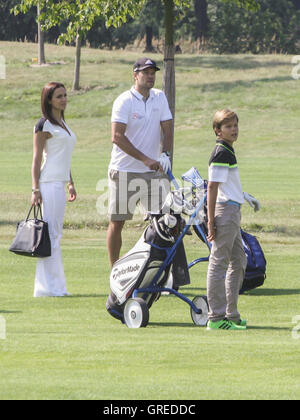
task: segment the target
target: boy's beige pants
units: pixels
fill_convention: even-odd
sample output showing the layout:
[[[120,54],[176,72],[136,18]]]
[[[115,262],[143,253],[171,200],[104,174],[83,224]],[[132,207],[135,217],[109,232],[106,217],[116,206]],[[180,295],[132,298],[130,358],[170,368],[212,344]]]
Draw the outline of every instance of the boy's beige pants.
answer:
[[[247,259],[244,251],[240,229],[241,214],[238,206],[226,203],[222,204],[217,203],[215,215],[216,237],[212,243],[212,247],[209,262],[207,278],[207,293],[209,308],[209,320],[214,321],[218,321],[226,318],[233,321],[240,321],[240,315],[237,308],[239,293],[244,277],[247,263]]]

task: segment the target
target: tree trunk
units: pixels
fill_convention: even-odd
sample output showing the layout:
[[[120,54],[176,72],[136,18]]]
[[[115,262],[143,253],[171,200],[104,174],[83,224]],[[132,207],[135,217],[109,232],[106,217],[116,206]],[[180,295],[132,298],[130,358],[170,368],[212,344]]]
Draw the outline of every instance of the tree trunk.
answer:
[[[44,40],[44,34],[41,29],[41,24],[42,23],[38,22],[38,64],[41,65],[46,63],[45,57]],[[38,2],[37,7],[37,13],[38,19],[40,16],[40,5]]]
[[[146,26],[146,47],[144,51],[145,52],[154,52],[154,48],[152,44],[153,35],[153,31],[152,26]]]
[[[175,53],[174,55],[175,50],[174,45],[165,45],[164,54],[164,70],[163,85],[163,89],[165,93],[168,100],[169,106],[174,119],[175,117],[175,64],[174,59]]]
[[[173,0],[164,0],[165,10],[165,37],[164,60],[163,89],[167,97],[170,109],[173,116],[173,135],[174,133],[175,105],[175,62],[174,33],[174,4]],[[173,144],[170,152],[173,152]]]
[[[209,24],[209,20],[207,12],[207,0],[194,0],[194,5],[196,20],[196,32],[195,37],[197,41],[198,39],[200,43],[200,47],[206,43],[207,36]]]
[[[81,39],[79,34],[77,31],[76,42],[76,51],[75,62],[74,79],[72,89],[74,91],[76,91],[80,89],[79,83],[80,77],[80,67],[81,47]]]

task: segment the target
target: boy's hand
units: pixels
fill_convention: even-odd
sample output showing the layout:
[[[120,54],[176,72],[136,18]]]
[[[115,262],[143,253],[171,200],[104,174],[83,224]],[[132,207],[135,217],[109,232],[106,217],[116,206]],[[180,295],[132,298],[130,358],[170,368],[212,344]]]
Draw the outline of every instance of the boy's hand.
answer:
[[[256,212],[261,209],[259,208],[261,207],[259,201],[256,199],[251,195],[246,192],[243,193],[244,197],[244,198],[254,210]]]
[[[208,242],[211,242],[215,239],[216,235],[216,229],[214,221],[208,221],[208,233],[207,238]]]

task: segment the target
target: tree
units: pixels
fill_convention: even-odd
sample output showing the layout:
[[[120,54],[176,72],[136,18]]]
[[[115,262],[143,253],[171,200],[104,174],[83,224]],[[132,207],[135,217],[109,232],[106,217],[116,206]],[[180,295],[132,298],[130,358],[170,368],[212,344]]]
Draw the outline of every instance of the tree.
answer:
[[[147,0],[143,8],[142,9],[138,19],[137,19],[140,30],[140,38],[144,37],[146,34],[146,46],[144,52],[154,52],[155,48],[153,47],[152,42],[154,36],[159,37],[160,33],[160,29],[163,18],[164,11],[162,1],[160,0]]]
[[[37,0],[36,4],[35,4],[37,8],[37,12],[38,38],[38,64],[40,65],[45,64],[46,60],[45,59],[44,40],[44,34],[41,27],[40,18],[41,11],[40,2],[41,1]],[[15,7],[10,11],[15,13],[16,16],[19,12],[15,5]],[[29,7],[32,8],[33,4]],[[31,0],[28,1],[31,3]]]
[[[206,43],[206,41],[208,30],[209,24],[209,20],[207,12],[207,0],[194,0],[194,7],[196,19],[195,38],[197,40],[199,40],[199,47],[200,47]]]
[[[169,104],[169,106],[173,116],[173,122],[175,117],[175,97],[176,93],[175,84],[175,59],[174,36],[174,31],[175,11],[176,7],[179,11],[181,11],[190,6],[191,0],[164,0],[165,16],[165,37],[164,60],[163,88],[167,97]],[[173,124],[173,132],[174,130],[174,122]]]
[[[300,0],[292,0],[293,3],[296,10],[299,10],[300,8]]]
[[[42,24],[41,28],[47,30],[64,22],[68,23],[65,33],[61,34],[59,38],[59,42],[72,42],[76,41],[76,54],[73,89],[79,90],[80,56],[81,40],[92,27],[96,19],[102,16],[105,20],[107,27],[113,26],[117,27],[126,22],[128,16],[135,16],[141,9],[146,0],[51,0],[19,0],[19,4],[14,7],[14,13],[27,13],[32,6],[36,6],[39,2],[42,11],[39,20]]]
[[[164,66],[163,85],[173,117],[173,134],[174,132],[175,106],[176,87],[175,82],[175,59],[174,36],[174,32],[175,10],[182,11],[191,6],[192,0],[164,0],[165,12],[165,37],[164,60]],[[257,9],[259,6],[255,0],[221,0],[223,1],[236,4],[240,7],[244,7],[248,9]],[[174,145],[172,145],[171,152],[173,152]]]
[[[45,57],[44,38],[44,33],[41,28],[41,26],[40,19],[39,21],[41,11],[40,10],[40,4],[38,1],[37,5],[37,9],[38,27],[38,44],[39,48],[38,53],[38,64],[41,65],[46,63]]]
[[[173,117],[175,119],[175,61],[174,38],[174,30],[175,12],[183,12],[192,5],[192,0],[163,0],[165,9],[165,38],[164,61],[164,68],[163,85]],[[240,7],[257,10],[259,6],[256,0],[221,0],[225,2],[237,4]]]
[[[33,10],[25,16],[15,16],[10,13],[10,9],[11,10],[15,4],[15,0],[8,0],[4,2],[0,2],[0,40],[17,41],[22,41],[25,39],[33,42],[35,40],[36,34],[35,22],[36,18],[36,14]]]
[[[250,52],[255,54],[260,53],[284,53],[297,54],[297,44],[299,40],[300,16],[300,12],[296,10],[293,4],[290,0],[260,0],[260,10],[256,11],[242,9],[235,6],[230,6],[215,0],[210,0],[216,5],[210,16],[213,22],[210,31],[210,39],[209,46],[213,51],[221,54],[226,53],[241,53]]]

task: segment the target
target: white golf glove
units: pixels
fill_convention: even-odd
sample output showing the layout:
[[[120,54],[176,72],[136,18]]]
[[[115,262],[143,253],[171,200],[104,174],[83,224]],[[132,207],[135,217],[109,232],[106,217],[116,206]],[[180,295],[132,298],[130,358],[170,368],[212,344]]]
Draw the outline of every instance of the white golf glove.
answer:
[[[171,162],[169,157],[164,151],[160,156],[158,160],[163,169],[164,173],[167,173],[169,169],[170,171],[171,169]]]
[[[261,207],[259,201],[253,197],[253,196],[246,192],[244,192],[243,195],[244,195],[244,199],[248,202],[251,207],[255,209],[254,210],[256,213],[260,208]]]

